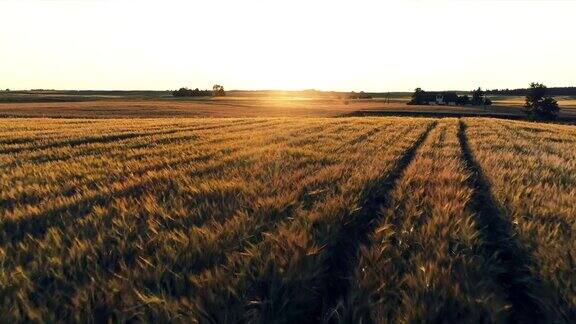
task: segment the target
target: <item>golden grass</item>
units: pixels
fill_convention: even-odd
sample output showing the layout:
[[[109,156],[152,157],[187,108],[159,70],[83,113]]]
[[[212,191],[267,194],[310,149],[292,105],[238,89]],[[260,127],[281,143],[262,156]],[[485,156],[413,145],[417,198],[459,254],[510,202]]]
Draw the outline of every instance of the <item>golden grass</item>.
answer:
[[[576,316],[576,242],[574,235],[576,228],[576,148],[576,128],[569,126],[540,125],[534,123],[512,122],[493,120],[466,120],[469,126],[467,133],[474,154],[492,187],[492,192],[501,210],[502,216],[511,222],[519,240],[531,257],[530,271],[542,280],[540,293],[543,298],[539,301],[550,311],[572,319]]]
[[[238,255],[265,239],[264,232],[273,232],[283,222],[312,213],[315,205],[333,195],[353,193],[338,186],[339,182],[351,184],[350,176],[371,166],[362,164],[367,158],[381,166],[387,162],[369,154],[371,148],[387,145],[386,139],[398,146],[397,151],[384,154],[399,154],[428,122],[424,120],[334,119],[275,119],[163,120],[101,120],[88,122],[76,120],[4,120],[0,122],[2,176],[0,184],[3,210],[0,237],[3,269],[0,279],[4,291],[12,291],[20,297],[4,301],[3,313],[20,320],[39,318],[50,320],[62,315],[81,320],[81,308],[94,316],[128,319],[133,317],[165,319],[178,314],[187,314],[196,319],[201,313],[186,313],[190,310],[180,298],[194,298],[191,286],[204,269],[219,269],[231,255]],[[154,296],[165,301],[161,305],[151,304],[142,315],[142,296]],[[356,179],[356,186],[364,185],[364,181]],[[379,176],[376,168],[371,176]]]
[[[344,317],[351,321],[404,323],[425,322],[503,322],[508,317],[506,296],[495,280],[499,270],[494,264],[493,256],[484,251],[479,229],[469,205],[473,190],[467,183],[469,175],[463,160],[457,135],[459,127],[457,119],[445,119],[433,130],[399,180],[389,199],[388,207],[382,209],[379,223],[368,243],[360,249],[359,261],[355,271],[350,299],[345,302]]]
[[[479,119],[365,118],[207,118],[191,119],[0,119],[0,270],[0,321],[93,322],[111,321],[254,322],[349,321],[404,322],[432,321],[505,322],[524,311],[501,275],[514,273],[499,255],[503,243],[486,232],[486,214],[478,204],[478,192],[488,190],[475,187],[471,160],[461,148],[467,145],[490,183],[489,190],[503,210],[496,215],[512,225],[533,261],[529,262],[534,278],[541,278],[547,286],[532,297],[545,313],[559,312],[559,321],[568,318],[575,306],[574,263],[575,167],[574,156],[575,127]]]

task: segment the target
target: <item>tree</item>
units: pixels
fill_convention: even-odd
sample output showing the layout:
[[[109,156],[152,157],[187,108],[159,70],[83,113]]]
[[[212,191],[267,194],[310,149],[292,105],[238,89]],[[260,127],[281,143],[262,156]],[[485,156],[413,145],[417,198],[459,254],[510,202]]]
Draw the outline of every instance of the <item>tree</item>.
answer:
[[[417,88],[416,88],[412,96],[412,98],[417,98],[426,92],[419,87]]]
[[[486,92],[481,89],[481,86],[477,89],[472,91],[472,96],[471,103],[474,105],[483,105],[487,106],[492,104],[491,100],[485,97]]]
[[[456,104],[459,105],[464,106],[469,104],[470,102],[470,97],[468,95],[464,95],[462,96],[458,96],[456,100]]]
[[[212,91],[206,90],[200,90],[197,88],[193,90],[192,90],[188,88],[180,88],[179,90],[172,92],[173,96],[178,97],[203,97],[212,95]]]
[[[412,95],[411,100],[408,104],[416,105],[418,104],[422,104],[424,100],[425,95],[425,91],[418,87],[418,89],[417,87]]]
[[[213,87],[213,96],[225,96],[225,94],[224,87],[220,85],[216,84]]]
[[[472,91],[472,104],[479,105],[483,104],[484,100],[484,93],[480,87],[477,89]]]
[[[528,91],[525,100],[524,110],[530,118],[537,119],[543,119],[547,120],[556,119],[558,115],[560,109],[556,100],[550,96],[546,96],[547,92],[547,87],[540,83],[536,83],[532,82]]]

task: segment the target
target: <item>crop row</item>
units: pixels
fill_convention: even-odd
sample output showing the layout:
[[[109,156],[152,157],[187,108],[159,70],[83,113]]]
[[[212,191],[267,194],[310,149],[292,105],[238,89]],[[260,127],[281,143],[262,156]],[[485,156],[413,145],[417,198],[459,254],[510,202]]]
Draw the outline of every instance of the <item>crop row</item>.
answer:
[[[132,119],[112,120],[0,119],[0,275],[0,321],[57,321],[310,322],[568,322],[576,317],[575,239],[576,216],[576,130],[572,127],[486,119],[334,118],[248,118],[240,119]]]
[[[544,313],[555,315],[550,321],[569,321],[576,318],[576,166],[576,130],[570,126],[541,125],[523,122],[495,121],[486,124],[483,120],[465,120],[468,127],[466,131],[472,151],[488,182],[500,215],[511,223],[512,236],[517,237],[518,250],[517,257],[522,258],[529,275],[531,293]]]
[[[208,271],[217,271],[252,247],[261,245],[272,232],[291,223],[301,213],[306,213],[335,192],[346,191],[337,186],[361,166],[375,146],[380,147],[386,143],[408,142],[429,122],[407,121],[395,125],[391,120],[297,120],[272,119],[251,121],[222,121],[213,128],[206,129],[201,120],[181,121],[173,133],[171,125],[152,131],[145,127],[157,127],[151,123],[132,130],[116,126],[114,121],[95,132],[89,125],[57,125],[63,134],[39,141],[37,151],[31,143],[24,147],[1,147],[12,151],[1,156],[6,172],[2,178],[2,211],[0,229],[2,268],[0,284],[3,293],[2,312],[6,318],[55,320],[63,318],[86,320],[86,313],[94,320],[105,318],[128,319],[132,318],[167,319],[177,315],[195,318],[203,317],[198,306],[185,307],[195,299],[195,278]],[[116,135],[130,132],[138,135],[125,138]],[[115,139],[110,141],[92,140],[103,136]],[[147,296],[163,302],[150,304]],[[51,160],[37,159],[51,155]]]
[[[338,316],[352,322],[367,322],[376,321],[409,323],[420,322],[503,322],[508,317],[506,294],[495,279],[500,271],[494,255],[484,247],[483,236],[472,207],[473,191],[468,180],[470,174],[463,159],[458,139],[459,123],[454,118],[441,121],[416,153],[413,161],[406,169],[390,196],[387,206],[380,210],[379,222],[369,240],[360,250],[349,297],[341,304],[342,312]]]

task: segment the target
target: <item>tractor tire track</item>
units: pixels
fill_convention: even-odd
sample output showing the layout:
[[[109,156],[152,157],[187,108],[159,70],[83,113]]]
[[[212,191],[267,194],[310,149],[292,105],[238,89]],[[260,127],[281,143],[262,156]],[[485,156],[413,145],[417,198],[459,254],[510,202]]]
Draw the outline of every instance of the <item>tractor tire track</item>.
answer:
[[[329,247],[330,253],[325,267],[328,274],[325,281],[325,291],[321,292],[324,297],[323,306],[321,310],[322,314],[316,314],[315,318],[323,322],[337,322],[336,314],[342,303],[349,295],[354,270],[357,265],[357,255],[361,245],[368,243],[368,238],[378,223],[378,212],[382,207],[386,207],[389,202],[388,196],[393,190],[404,171],[413,160],[416,152],[437,124],[436,120],[432,123],[428,127],[405,153],[397,160],[389,174],[381,180],[374,192],[370,192],[368,198],[359,214],[343,226],[334,245]]]
[[[474,158],[465,133],[466,127],[465,123],[460,119],[458,135],[464,164],[471,172],[468,184],[474,189],[469,208],[474,212],[478,226],[478,231],[486,243],[484,247],[487,258],[495,258],[504,271],[496,278],[498,283],[502,286],[507,294],[509,303],[511,304],[510,319],[512,323],[532,323],[557,322],[552,319],[547,319],[544,314],[549,314],[538,301],[538,297],[543,288],[542,280],[530,271],[531,261],[531,256],[514,237],[513,226],[510,221],[500,216],[499,206],[492,196],[492,189],[479,164]]]

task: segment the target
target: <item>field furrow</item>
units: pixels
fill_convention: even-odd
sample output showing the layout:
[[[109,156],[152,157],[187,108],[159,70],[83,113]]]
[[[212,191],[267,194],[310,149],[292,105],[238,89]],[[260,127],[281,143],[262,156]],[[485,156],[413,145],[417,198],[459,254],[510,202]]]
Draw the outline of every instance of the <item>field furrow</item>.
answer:
[[[100,155],[98,151],[70,162],[66,157],[58,156],[53,163],[38,163],[30,162],[12,169],[7,168],[7,172],[2,178],[10,181],[1,181],[3,190],[0,196],[0,201],[8,208],[12,206],[25,210],[30,205],[37,209],[44,201],[54,206],[54,200],[78,195],[95,190],[100,183],[122,183],[146,174],[171,168],[177,169],[188,164],[196,165],[229,155],[245,147],[247,143],[238,140],[255,130],[243,130],[222,134],[218,136],[201,136],[202,140],[188,140],[182,143],[171,139],[170,143],[158,145],[155,138],[153,148],[144,148],[132,151],[121,144],[114,150],[110,148]],[[278,124],[268,127],[263,127],[258,134],[259,138],[265,138],[274,134],[278,133]],[[305,130],[305,126],[295,127],[294,132]],[[87,169],[93,171],[87,173]]]
[[[278,147],[281,143],[276,140],[287,141],[291,139],[279,135],[278,128],[268,132],[264,131],[252,137],[248,140],[241,140],[234,143],[224,143],[220,146],[208,145],[206,148],[209,153],[216,148],[220,150],[219,155],[214,155],[211,159],[187,160],[183,164],[173,163],[168,164],[164,163],[153,169],[146,168],[143,173],[136,170],[127,170],[113,178],[105,178],[99,181],[93,177],[89,178],[91,185],[83,190],[77,190],[71,195],[67,195],[60,192],[60,196],[50,197],[40,203],[34,202],[20,206],[13,210],[7,209],[5,214],[0,223],[0,233],[18,233],[23,236],[38,231],[42,232],[54,222],[63,227],[68,223],[62,215],[70,215],[70,220],[77,219],[81,215],[89,213],[93,205],[100,206],[111,199],[148,193],[161,192],[177,185],[173,181],[180,179],[193,182],[186,184],[192,186],[195,179],[200,182],[209,178],[218,178],[221,172],[237,174],[242,173],[266,153],[269,147]],[[176,199],[183,198],[177,191],[172,193]],[[97,172],[108,170],[105,164],[102,169],[92,169]],[[28,188],[24,187],[22,191],[33,190],[33,186]],[[192,196],[187,199],[192,202],[197,198]],[[189,205],[185,213],[192,213]],[[53,182],[47,186],[56,186]],[[299,130],[305,132],[305,127]],[[177,209],[178,205],[171,207]]]
[[[417,144],[432,122],[423,120],[419,122],[405,122],[409,128],[398,137],[384,133],[360,147],[356,154],[347,153],[348,166],[341,171],[345,174],[325,189],[324,200],[307,210],[303,210],[276,230],[266,235],[263,241],[238,254],[230,255],[226,266],[210,269],[190,279],[194,288],[189,312],[203,321],[269,321],[275,318],[281,318],[286,321],[313,319],[320,320],[323,316],[322,311],[330,308],[333,273],[338,271],[335,256],[346,241],[353,246],[359,237],[346,235],[355,235],[349,226],[360,225],[368,221],[371,213],[363,208],[365,203],[379,196],[381,186],[394,171],[394,167],[413,146]]]
[[[416,153],[412,162],[404,171],[391,194],[390,200],[380,211],[380,220],[370,238],[360,249],[358,264],[351,280],[351,290],[348,296],[331,315],[343,322],[399,322],[403,323],[444,321],[453,322],[503,322],[507,317],[507,296],[494,277],[498,275],[500,270],[494,263],[494,256],[486,251],[474,213],[470,206],[473,190],[468,184],[469,173],[463,160],[458,140],[458,120],[446,119],[440,122]]]
[[[532,286],[533,298],[548,321],[570,321],[576,318],[576,242],[574,235],[576,228],[576,162],[574,158],[574,145],[576,134],[573,127],[548,125],[538,126],[530,123],[496,121],[488,123],[483,120],[466,119],[466,133],[474,158],[482,169],[491,193],[502,218],[511,224],[512,235],[516,237],[525,254],[523,262],[532,278],[527,284]]]
[[[216,266],[230,249],[236,250],[257,241],[263,230],[269,230],[273,224],[294,211],[293,205],[301,200],[306,203],[306,196],[324,182],[316,180],[316,173],[337,162],[336,171],[345,155],[337,155],[333,145],[354,141],[358,145],[393,123],[370,120],[353,123],[336,120],[312,120],[299,125],[289,120],[231,135],[221,131],[211,139],[204,137],[202,144],[185,147],[168,141],[166,149],[157,151],[158,156],[174,151],[210,152],[214,150],[223,151],[224,155],[215,155],[201,161],[189,161],[191,165],[168,163],[167,167],[138,174],[131,170],[124,179],[116,177],[125,173],[121,170],[113,177],[85,177],[92,188],[67,200],[58,189],[59,177],[45,184],[53,189],[51,198],[62,201],[61,207],[55,207],[54,199],[44,199],[48,210],[23,208],[29,212],[16,212],[7,208],[0,224],[7,260],[5,270],[10,277],[22,272],[32,279],[31,286],[21,286],[22,291],[29,291],[29,298],[36,300],[48,296],[70,297],[68,290],[76,284],[109,280],[110,275],[136,274],[145,288],[178,294],[186,287],[167,275],[175,272],[199,271],[204,266]],[[149,259],[161,264],[171,258],[174,264],[160,276],[166,281],[153,284],[146,278],[158,275],[155,269],[149,270],[139,261]],[[78,167],[99,174],[101,170],[108,170],[110,165],[102,164],[97,167],[86,165]],[[40,296],[33,287],[42,282],[52,282]],[[190,253],[165,254],[167,247]],[[45,266],[49,260],[60,259],[57,264]],[[84,264],[92,264],[93,271],[86,272]],[[23,185],[21,192],[29,192],[32,187]],[[108,155],[109,160],[119,159],[119,155]],[[117,161],[118,165],[130,162],[122,159]],[[177,238],[186,237],[185,245]],[[71,304],[72,300],[64,304],[58,303],[63,307]],[[58,308],[57,304],[50,304],[52,308]],[[351,145],[347,148],[352,151],[355,145]],[[230,141],[218,141],[223,137]],[[211,247],[215,253],[207,253]],[[136,250],[139,258],[134,259]]]
[[[0,119],[0,322],[176,322],[221,323],[256,322],[471,323],[546,322],[563,323],[576,321],[575,230],[576,200],[575,127],[477,118],[456,119],[398,118],[283,118],[59,119]]]

